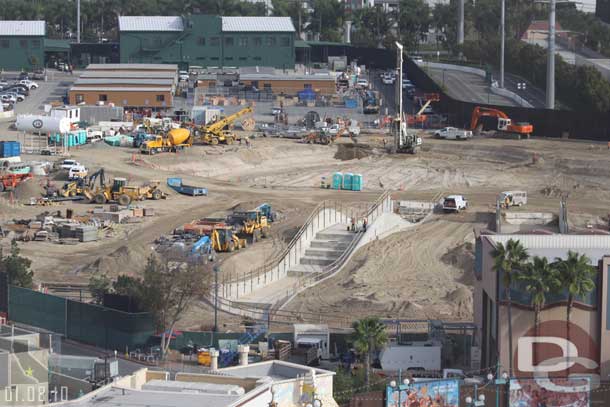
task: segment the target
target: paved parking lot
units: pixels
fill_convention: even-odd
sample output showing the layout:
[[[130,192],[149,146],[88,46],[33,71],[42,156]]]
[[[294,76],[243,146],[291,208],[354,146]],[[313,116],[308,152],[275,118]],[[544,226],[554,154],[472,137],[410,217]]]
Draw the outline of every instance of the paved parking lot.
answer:
[[[16,115],[23,114],[35,114],[44,112],[44,105],[54,102],[62,102],[62,98],[66,95],[67,91],[78,77],[78,73],[74,71],[74,75],[59,72],[49,71],[47,77],[47,81],[41,80],[34,80],[40,87],[30,91],[30,95],[26,97],[25,101],[19,102],[15,105],[15,111]],[[3,78],[11,83],[17,79],[17,73],[3,75]]]

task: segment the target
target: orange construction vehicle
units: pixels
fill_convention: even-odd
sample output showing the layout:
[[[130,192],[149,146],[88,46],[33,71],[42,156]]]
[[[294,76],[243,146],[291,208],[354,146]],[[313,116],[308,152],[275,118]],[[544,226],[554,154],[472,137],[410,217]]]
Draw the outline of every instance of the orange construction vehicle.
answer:
[[[471,121],[471,130],[476,133],[479,133],[482,127],[482,123],[479,123],[481,117],[494,117],[498,119],[497,128],[497,132],[502,135],[515,136],[520,139],[524,137],[528,139],[533,132],[533,127],[530,123],[522,122],[513,124],[511,119],[503,112],[497,109],[487,108],[477,106],[473,111]]]
[[[424,113],[431,103],[440,101],[440,95],[437,93],[425,93],[423,98],[419,98],[421,107],[419,111],[414,115],[407,115],[407,123],[409,127],[423,126],[427,120],[427,115]]]

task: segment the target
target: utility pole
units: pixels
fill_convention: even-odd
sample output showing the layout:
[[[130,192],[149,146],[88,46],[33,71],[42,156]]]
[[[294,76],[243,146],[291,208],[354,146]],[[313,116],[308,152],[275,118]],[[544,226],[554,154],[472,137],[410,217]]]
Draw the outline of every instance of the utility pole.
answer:
[[[80,0],[77,0],[77,43],[80,43],[81,41],[81,26],[80,15],[81,11],[80,6]]]
[[[457,41],[458,45],[463,45],[464,41],[464,0],[458,0],[458,20],[457,37]],[[462,54],[461,50],[460,52],[460,56]]]
[[[548,48],[546,92],[546,109],[555,109],[555,36],[556,32],[555,27],[555,20],[556,0],[550,0],[549,4],[550,8],[549,13]]]
[[[397,82],[395,90],[396,94],[396,103],[397,117],[398,121],[397,124],[397,128],[393,128],[394,134],[394,144],[393,151],[395,152],[399,151],[401,142],[400,140],[401,136],[400,132],[402,123],[403,95],[402,89],[403,73],[403,46],[400,42],[396,42],[397,51],[397,55],[398,75]],[[392,123],[393,127],[396,123]]]
[[[501,39],[500,62],[500,76],[499,87],[504,89],[505,69],[505,8],[506,8],[505,4],[505,0],[501,0]]]

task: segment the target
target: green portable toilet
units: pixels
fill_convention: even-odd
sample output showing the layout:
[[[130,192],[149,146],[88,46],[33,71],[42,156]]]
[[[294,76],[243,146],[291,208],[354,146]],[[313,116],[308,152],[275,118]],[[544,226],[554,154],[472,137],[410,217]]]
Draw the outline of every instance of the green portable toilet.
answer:
[[[333,174],[332,179],[332,189],[339,190],[342,188],[343,184],[343,175],[341,172],[337,172]]]
[[[343,177],[343,184],[342,189],[347,190],[351,190],[352,188],[352,184],[353,174],[351,173],[345,173]]]
[[[352,190],[355,191],[362,191],[363,185],[363,176],[360,174],[354,174],[352,178]]]

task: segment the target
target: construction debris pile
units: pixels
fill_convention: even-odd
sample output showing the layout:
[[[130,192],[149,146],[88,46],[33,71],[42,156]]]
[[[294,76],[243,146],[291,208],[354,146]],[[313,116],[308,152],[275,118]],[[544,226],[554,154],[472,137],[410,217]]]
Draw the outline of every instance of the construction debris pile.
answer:
[[[14,219],[0,227],[0,234],[9,240],[15,239],[19,241],[49,241],[61,244],[75,244],[79,242],[91,242],[113,236],[117,231],[117,224],[136,223],[141,222],[144,217],[155,215],[152,209],[135,207],[126,209],[111,204],[110,211],[98,206],[83,216],[75,215],[71,209],[66,210],[65,217],[60,210],[54,212],[44,211],[33,219]]]

